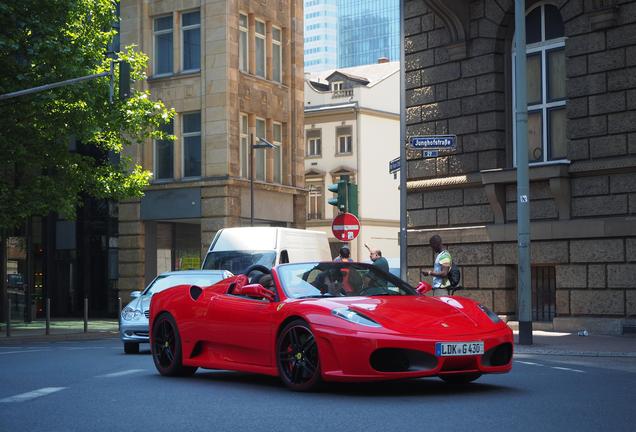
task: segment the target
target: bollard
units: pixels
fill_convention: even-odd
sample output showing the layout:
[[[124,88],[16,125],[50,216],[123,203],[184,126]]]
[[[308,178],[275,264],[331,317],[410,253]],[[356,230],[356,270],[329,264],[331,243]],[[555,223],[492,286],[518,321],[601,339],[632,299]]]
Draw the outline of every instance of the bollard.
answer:
[[[6,322],[6,337],[11,337],[11,298],[8,298],[7,301]]]
[[[46,300],[46,308],[45,315],[46,313],[45,326],[45,335],[49,335],[50,333],[50,312],[51,308],[50,306],[51,302],[49,297]]]
[[[88,329],[88,298],[85,298],[84,301],[84,333],[87,333]]]
[[[122,309],[122,302],[121,297],[118,297],[118,316],[117,314],[118,320],[118,329],[120,332],[121,328],[121,321],[120,317]]]

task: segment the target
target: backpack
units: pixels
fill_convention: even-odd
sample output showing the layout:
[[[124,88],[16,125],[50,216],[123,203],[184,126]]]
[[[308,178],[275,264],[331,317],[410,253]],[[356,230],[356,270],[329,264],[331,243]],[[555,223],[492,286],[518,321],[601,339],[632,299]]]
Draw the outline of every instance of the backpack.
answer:
[[[447,277],[450,283],[450,287],[453,288],[458,286],[460,282],[461,277],[461,273],[458,266],[456,264],[452,263],[447,275]]]

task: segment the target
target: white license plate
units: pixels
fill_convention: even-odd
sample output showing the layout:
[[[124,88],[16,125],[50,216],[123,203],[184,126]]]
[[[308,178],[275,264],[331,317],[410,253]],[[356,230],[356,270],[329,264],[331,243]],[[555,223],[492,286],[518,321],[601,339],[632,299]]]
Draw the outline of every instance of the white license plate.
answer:
[[[436,356],[467,356],[484,354],[484,345],[483,341],[478,341],[474,342],[460,342],[444,343],[440,342],[436,343]]]

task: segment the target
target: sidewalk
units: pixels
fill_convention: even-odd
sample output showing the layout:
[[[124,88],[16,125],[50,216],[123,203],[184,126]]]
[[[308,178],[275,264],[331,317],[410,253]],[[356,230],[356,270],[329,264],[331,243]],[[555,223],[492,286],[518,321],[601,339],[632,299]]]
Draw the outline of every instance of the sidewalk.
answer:
[[[84,324],[83,320],[56,320],[50,322],[50,335],[45,335],[45,322],[38,320],[31,323],[26,323],[19,321],[11,322],[11,337],[6,337],[6,327],[5,323],[0,323],[0,345],[14,345],[32,342],[61,341],[68,340],[86,340],[118,337],[118,322],[115,320],[88,320],[88,331],[84,334]]]
[[[577,333],[565,333],[542,331],[533,331],[533,345],[518,345],[518,331],[515,330],[515,354],[535,354],[544,355],[567,356],[610,357],[631,357],[636,358],[636,335],[610,336],[590,334],[589,336],[578,336]]]

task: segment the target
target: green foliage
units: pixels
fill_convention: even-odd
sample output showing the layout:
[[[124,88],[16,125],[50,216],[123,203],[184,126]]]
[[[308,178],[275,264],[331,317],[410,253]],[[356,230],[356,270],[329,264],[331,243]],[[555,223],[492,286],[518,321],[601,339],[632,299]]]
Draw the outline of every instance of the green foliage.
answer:
[[[175,114],[160,102],[152,101],[148,92],[133,90],[130,99],[119,100],[115,89],[113,103],[109,101],[109,76],[21,97],[0,101],[0,229],[16,227],[31,215],[47,215],[51,210],[71,219],[83,195],[117,200],[141,196],[151,174],[125,156],[127,146],[144,141],[150,137],[165,138],[158,129]],[[0,95],[60,81],[108,71],[111,65],[106,51],[116,32],[112,26],[117,20],[114,0],[21,0],[0,3],[0,87]],[[144,79],[148,57],[128,46],[116,59],[128,61],[132,65],[131,76],[135,81]]]

